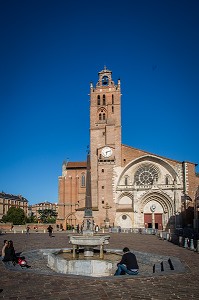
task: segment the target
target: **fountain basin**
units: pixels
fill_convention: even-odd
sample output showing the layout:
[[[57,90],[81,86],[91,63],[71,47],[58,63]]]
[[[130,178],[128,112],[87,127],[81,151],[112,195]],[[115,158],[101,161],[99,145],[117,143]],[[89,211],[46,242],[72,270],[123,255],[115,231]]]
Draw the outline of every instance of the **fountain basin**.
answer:
[[[65,274],[78,275],[89,276],[98,277],[111,276],[114,274],[116,267],[116,261],[107,260],[93,259],[73,259],[67,260],[59,255],[63,252],[61,251],[57,251],[59,252],[49,253],[48,256],[48,267],[59,273]]]
[[[104,254],[104,259],[98,259],[99,257],[96,252],[93,258],[83,257],[83,253],[80,253],[79,257],[74,260],[71,256],[72,249],[68,248],[64,249],[56,249],[42,250],[43,255],[47,257],[47,266],[56,272],[69,275],[78,275],[94,277],[100,277],[113,276],[117,268],[117,264],[121,259],[123,253],[122,250],[116,249],[107,249]],[[137,251],[133,251],[137,258],[139,266],[139,275],[135,276],[134,278],[138,276],[153,276],[171,274],[177,273],[181,273],[186,271],[185,267],[177,257],[172,257],[159,255],[152,253],[146,253]],[[168,259],[171,259],[174,269],[169,268]],[[162,265],[164,265],[164,272],[162,269]],[[155,267],[155,273],[154,270],[154,265]]]
[[[96,236],[76,236],[72,235],[74,236],[69,236],[69,243],[71,243],[73,245],[85,247],[83,246],[92,246],[94,247],[107,244],[109,243],[110,236],[104,236],[100,235]]]

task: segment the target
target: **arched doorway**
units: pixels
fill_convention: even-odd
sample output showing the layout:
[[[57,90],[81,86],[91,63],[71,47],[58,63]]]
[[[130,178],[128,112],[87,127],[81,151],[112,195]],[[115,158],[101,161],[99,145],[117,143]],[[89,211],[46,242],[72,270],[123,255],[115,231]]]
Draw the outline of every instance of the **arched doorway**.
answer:
[[[75,213],[71,213],[67,215],[66,220],[66,229],[68,226],[72,228],[74,227],[75,228],[77,221],[77,217],[76,219]]]
[[[165,229],[168,224],[170,216],[172,215],[173,211],[172,203],[170,198],[166,195],[161,193],[155,192],[144,195],[141,201],[141,210],[143,214],[143,224],[145,228],[151,228],[161,230]]]

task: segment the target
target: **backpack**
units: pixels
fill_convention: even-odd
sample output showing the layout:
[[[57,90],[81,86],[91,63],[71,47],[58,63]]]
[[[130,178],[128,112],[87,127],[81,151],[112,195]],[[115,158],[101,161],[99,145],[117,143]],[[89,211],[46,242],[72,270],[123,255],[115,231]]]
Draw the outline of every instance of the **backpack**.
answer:
[[[17,263],[22,267],[26,267],[27,265],[27,263],[25,259],[19,258],[18,257],[18,262]]]

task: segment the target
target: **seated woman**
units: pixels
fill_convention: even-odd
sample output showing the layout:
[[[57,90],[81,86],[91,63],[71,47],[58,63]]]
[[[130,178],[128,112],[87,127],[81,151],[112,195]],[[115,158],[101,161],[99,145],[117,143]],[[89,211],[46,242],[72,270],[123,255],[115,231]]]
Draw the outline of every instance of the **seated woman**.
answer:
[[[15,252],[13,244],[14,243],[10,240],[5,248],[5,255],[3,260],[4,262],[11,261],[16,263],[17,262],[17,258]]]

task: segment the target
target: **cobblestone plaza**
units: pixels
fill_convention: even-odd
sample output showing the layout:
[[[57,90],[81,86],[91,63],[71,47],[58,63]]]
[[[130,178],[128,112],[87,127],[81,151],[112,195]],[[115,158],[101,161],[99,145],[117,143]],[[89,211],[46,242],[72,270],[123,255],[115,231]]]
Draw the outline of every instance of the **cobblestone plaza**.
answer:
[[[21,270],[17,267],[12,270],[7,270],[2,262],[0,264],[0,270],[1,274],[0,287],[2,290],[0,294],[0,299],[18,299],[22,300],[29,299],[51,299],[55,300],[64,299],[93,299],[97,300],[110,299],[146,299],[150,300],[167,299],[199,299],[199,253],[188,250],[173,244],[165,240],[160,240],[157,236],[128,233],[111,233],[110,243],[107,248],[121,249],[126,245],[133,251],[147,252],[153,254],[175,257],[179,258],[185,267],[185,272],[181,273],[173,273],[167,274],[163,272],[152,276],[143,275],[134,276],[125,276],[98,278],[64,275],[51,272],[42,274],[35,269],[36,261],[29,270]],[[4,239],[13,240],[16,252],[25,252],[40,249],[70,247],[68,240],[68,235],[65,231],[61,233],[55,233],[51,239],[47,233],[31,233],[30,235],[9,233],[0,235],[0,242],[2,245]]]

